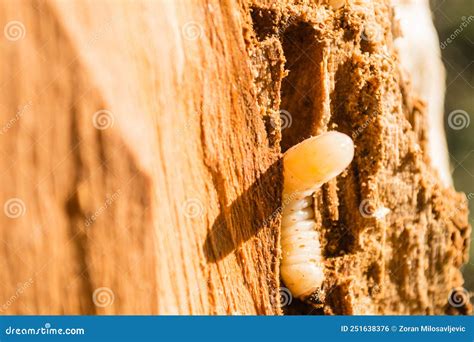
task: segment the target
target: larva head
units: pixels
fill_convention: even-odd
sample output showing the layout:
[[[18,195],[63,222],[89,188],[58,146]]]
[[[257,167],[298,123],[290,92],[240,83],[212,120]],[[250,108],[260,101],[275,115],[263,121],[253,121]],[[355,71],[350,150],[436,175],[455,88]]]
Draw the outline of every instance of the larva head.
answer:
[[[349,165],[353,158],[354,152],[354,147],[352,139],[348,136],[342,133],[331,131],[322,134],[318,136],[309,138],[291,148],[285,153],[283,158],[284,168],[284,192],[287,194],[313,189],[317,187],[338,175]]]

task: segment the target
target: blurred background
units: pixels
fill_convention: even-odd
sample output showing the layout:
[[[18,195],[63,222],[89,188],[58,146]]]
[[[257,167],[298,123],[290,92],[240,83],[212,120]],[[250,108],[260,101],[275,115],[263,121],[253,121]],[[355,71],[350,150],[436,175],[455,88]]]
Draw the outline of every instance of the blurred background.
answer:
[[[474,227],[474,101],[473,97],[474,93],[474,2],[470,0],[431,0],[430,3],[434,19],[435,26],[439,35],[442,57],[446,71],[445,125],[450,155],[451,167],[455,188],[459,191],[463,191],[469,199],[470,223]],[[465,279],[465,288],[474,292],[474,245],[471,237],[470,260],[464,267],[463,271]],[[448,119],[450,115],[459,114],[463,119],[463,124],[453,129],[448,124]]]

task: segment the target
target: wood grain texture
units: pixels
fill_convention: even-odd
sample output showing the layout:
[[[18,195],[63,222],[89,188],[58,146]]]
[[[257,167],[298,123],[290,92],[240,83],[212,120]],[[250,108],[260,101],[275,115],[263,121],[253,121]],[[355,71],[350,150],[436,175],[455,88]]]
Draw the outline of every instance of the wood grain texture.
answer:
[[[14,219],[1,214],[0,303],[7,303],[2,313],[211,314],[251,313],[276,314],[280,309],[272,303],[272,291],[278,287],[277,220],[263,222],[279,204],[278,145],[270,142],[253,93],[253,80],[242,34],[242,13],[234,2],[210,2],[140,1],[73,1],[17,2],[1,1],[1,23],[16,19],[24,24],[26,36],[18,41],[2,40],[0,48],[2,84],[0,96],[2,122],[8,122],[25,104],[32,103],[1,137],[2,204],[11,198],[19,198],[26,209],[24,215]],[[99,292],[107,302],[93,303],[94,292],[104,287],[112,292]],[[17,297],[17,288],[30,279],[32,283]],[[94,114],[102,110],[101,122],[94,122]]]

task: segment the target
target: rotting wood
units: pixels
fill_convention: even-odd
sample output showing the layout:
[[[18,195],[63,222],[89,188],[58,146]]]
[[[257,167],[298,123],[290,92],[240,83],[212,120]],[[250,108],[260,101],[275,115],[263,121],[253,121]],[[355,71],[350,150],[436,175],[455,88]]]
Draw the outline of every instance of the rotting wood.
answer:
[[[459,268],[466,261],[470,233],[465,196],[455,192],[447,179],[443,157],[433,156],[433,147],[445,145],[428,139],[445,139],[438,121],[442,103],[436,96],[442,95],[438,88],[428,86],[433,79],[411,74],[415,69],[404,69],[410,61],[400,64],[394,41],[403,39],[390,1],[350,1],[336,10],[323,2],[309,7],[304,1],[290,4],[254,1],[253,14],[258,45],[278,37],[283,49],[288,75],[282,82],[281,101],[282,123],[292,120],[291,126],[282,128],[282,150],[286,149],[312,135],[328,130],[338,130],[352,136],[356,145],[356,155],[349,171],[323,187],[316,197],[316,218],[323,236],[322,243],[326,261],[325,282],[322,287],[323,307],[319,309],[299,302],[285,309],[289,313],[365,314],[438,314],[471,311],[468,300],[460,307],[449,306],[449,298],[463,282]],[[438,50],[422,54],[437,68],[433,74],[441,75]],[[412,76],[417,77],[414,89],[409,83]],[[273,29],[268,28],[268,22],[273,23]],[[423,58],[416,54],[411,58]],[[435,77],[442,83],[442,77]]]

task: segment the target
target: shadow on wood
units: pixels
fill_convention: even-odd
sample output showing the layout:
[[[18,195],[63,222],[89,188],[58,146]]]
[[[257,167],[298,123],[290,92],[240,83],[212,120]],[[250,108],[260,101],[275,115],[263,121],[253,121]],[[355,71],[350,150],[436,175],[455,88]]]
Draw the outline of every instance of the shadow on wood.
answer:
[[[252,185],[229,206],[221,209],[221,212],[215,220],[210,232],[207,235],[203,248],[206,258],[208,262],[216,262],[222,259],[240,247],[246,241],[258,235],[262,228],[266,226],[277,231],[280,219],[281,205],[281,180],[282,174],[280,160],[270,166]],[[245,217],[241,216],[244,212],[249,214]],[[267,202],[263,206],[262,202]]]

